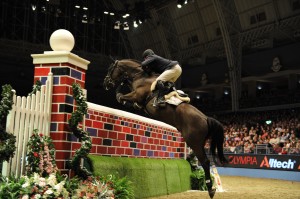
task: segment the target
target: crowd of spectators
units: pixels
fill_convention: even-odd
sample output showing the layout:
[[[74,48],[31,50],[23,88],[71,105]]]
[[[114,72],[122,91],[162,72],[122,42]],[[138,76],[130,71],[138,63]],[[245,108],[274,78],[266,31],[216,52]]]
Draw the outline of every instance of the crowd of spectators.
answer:
[[[228,153],[256,153],[254,152],[262,153],[285,154],[300,154],[300,109],[290,109],[286,110],[281,110],[261,112],[247,112],[233,113],[213,116],[222,122],[224,126],[225,139],[224,144],[224,151]],[[265,151],[260,150],[256,151],[256,146],[267,146]]]

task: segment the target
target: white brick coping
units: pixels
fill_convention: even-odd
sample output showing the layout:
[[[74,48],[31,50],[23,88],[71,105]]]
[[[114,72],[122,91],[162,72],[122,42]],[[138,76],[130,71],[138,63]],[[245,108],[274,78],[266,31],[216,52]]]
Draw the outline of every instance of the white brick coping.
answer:
[[[174,130],[178,130],[176,128],[172,126],[162,122],[148,118],[138,115],[124,111],[107,107],[92,103],[88,102],[87,101],[88,109],[97,111],[107,113],[118,116],[135,120],[143,122],[162,127]]]

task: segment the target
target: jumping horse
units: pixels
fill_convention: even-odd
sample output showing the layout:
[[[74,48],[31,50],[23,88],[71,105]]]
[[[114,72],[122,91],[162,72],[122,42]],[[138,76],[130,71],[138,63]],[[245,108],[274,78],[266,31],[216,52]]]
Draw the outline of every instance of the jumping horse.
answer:
[[[224,133],[222,124],[215,119],[207,116],[189,103],[182,103],[177,106],[168,104],[164,107],[154,107],[153,104],[155,97],[151,99],[150,85],[156,80],[157,75],[144,72],[139,62],[131,59],[124,59],[122,60],[117,60],[112,63],[108,69],[108,72],[104,80],[103,86],[107,90],[119,86],[125,82],[129,85],[131,92],[124,94],[120,93],[118,90],[116,95],[118,102],[123,103],[130,102],[142,107],[152,118],[169,124],[177,128],[177,129],[182,135],[188,146],[192,149],[202,166],[205,172],[205,180],[210,198],[213,198],[216,190],[213,186],[211,177],[210,176],[210,162],[205,152],[204,146],[208,138],[211,140],[210,149],[213,159],[216,164],[219,164],[216,158],[216,148],[220,163],[225,165],[229,161],[224,157],[223,150]]]

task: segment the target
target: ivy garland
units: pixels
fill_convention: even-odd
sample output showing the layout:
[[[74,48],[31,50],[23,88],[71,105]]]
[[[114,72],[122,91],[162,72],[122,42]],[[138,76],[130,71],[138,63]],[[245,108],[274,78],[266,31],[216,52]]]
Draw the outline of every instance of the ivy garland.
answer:
[[[41,91],[42,82],[40,80],[36,80],[35,84],[33,86],[32,92],[31,92],[27,95],[31,96],[32,94],[36,94],[37,91]]]
[[[72,113],[71,117],[69,120],[69,126],[75,136],[80,140],[82,145],[80,149],[76,150],[76,151],[70,163],[71,168],[73,169],[76,175],[84,179],[92,175],[84,166],[82,167],[80,166],[82,158],[86,158],[90,151],[92,147],[91,138],[86,131],[85,131],[81,128],[77,127],[79,123],[83,121],[83,118],[86,113],[87,115],[87,105],[86,100],[81,89],[80,85],[76,83],[73,83],[72,87],[73,91],[73,96],[76,102],[77,106],[76,110]]]
[[[15,142],[16,144],[16,137],[12,134],[5,131],[5,126],[6,118],[9,112],[12,108],[13,102],[13,94],[12,87],[9,85],[3,85],[2,88],[2,99],[0,103],[0,163],[4,161],[9,161],[9,159],[13,157],[16,149]]]

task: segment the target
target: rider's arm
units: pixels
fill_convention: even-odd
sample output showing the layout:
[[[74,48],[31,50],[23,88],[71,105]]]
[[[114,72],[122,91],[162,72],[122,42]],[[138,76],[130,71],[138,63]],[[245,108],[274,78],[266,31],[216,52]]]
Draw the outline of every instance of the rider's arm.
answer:
[[[141,65],[143,69],[155,60],[155,57],[150,55],[151,56],[149,56],[145,59],[146,60],[142,62]]]

